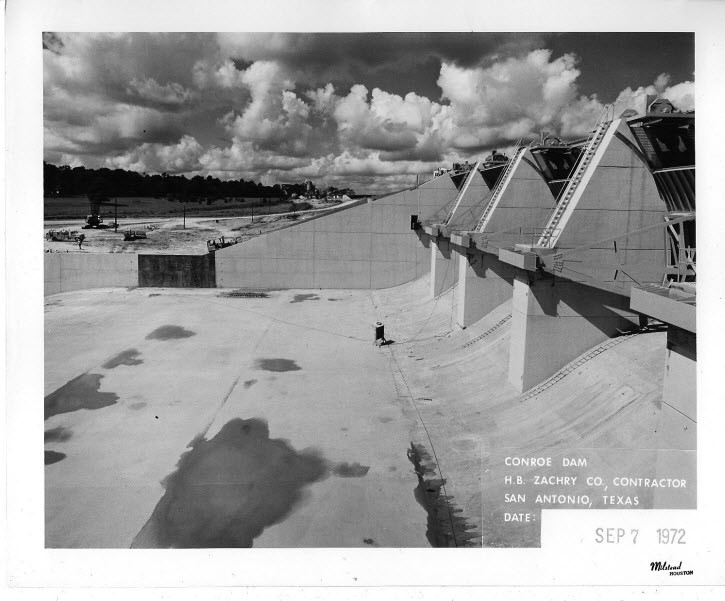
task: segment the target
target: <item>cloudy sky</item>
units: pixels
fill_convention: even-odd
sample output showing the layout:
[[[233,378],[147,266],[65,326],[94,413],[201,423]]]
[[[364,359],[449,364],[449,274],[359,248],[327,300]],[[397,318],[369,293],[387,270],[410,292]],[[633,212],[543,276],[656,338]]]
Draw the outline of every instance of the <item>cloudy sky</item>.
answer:
[[[411,185],[417,173],[428,173],[439,165],[484,156],[493,148],[508,149],[518,138],[533,139],[543,128],[566,138],[585,135],[605,103],[615,103],[618,111],[633,105],[645,93],[660,93],[682,109],[694,108],[694,40],[691,34],[514,34],[499,33],[409,34],[180,34],[119,33],[109,34],[45,33],[44,38],[44,155],[47,162],[77,166],[122,168],[142,172],[213,176],[223,179],[251,179],[269,184],[311,180],[319,185],[350,186],[359,192],[383,192]]]

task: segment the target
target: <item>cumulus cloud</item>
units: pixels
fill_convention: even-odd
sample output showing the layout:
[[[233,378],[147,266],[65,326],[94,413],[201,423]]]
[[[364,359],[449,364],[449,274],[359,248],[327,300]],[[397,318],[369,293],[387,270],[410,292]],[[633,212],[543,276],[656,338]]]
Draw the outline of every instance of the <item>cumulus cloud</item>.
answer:
[[[688,81],[682,82],[670,87],[671,76],[666,73],[662,73],[656,78],[654,83],[647,86],[641,86],[634,90],[629,87],[621,91],[614,103],[616,116],[626,109],[633,109],[640,112],[644,110],[646,95],[652,95],[669,99],[677,109],[684,111],[694,109],[694,82]]]
[[[191,92],[180,84],[175,82],[171,82],[165,85],[161,85],[154,78],[149,78],[144,81],[134,78],[130,81],[127,91],[131,96],[135,95],[142,99],[165,105],[181,105],[187,102],[191,97]]]
[[[580,73],[576,66],[576,57],[568,54],[552,60],[550,50],[537,50],[519,58],[511,58],[486,68],[473,68],[467,69],[444,63],[438,82],[443,92],[443,96],[451,101],[451,109],[440,126],[445,132],[447,141],[455,148],[476,150],[500,143],[507,139],[522,137],[534,137],[539,128],[559,127],[564,109],[575,99],[577,91],[575,83]]]
[[[184,173],[198,171],[201,167],[200,158],[203,153],[203,148],[196,139],[185,134],[177,144],[166,145],[145,143],[115,157],[110,157],[105,160],[105,167],[126,169],[139,172],[174,173]]]
[[[551,50],[533,47],[537,36],[512,37],[507,34],[489,36],[471,56],[472,39],[466,35],[308,34],[49,34],[44,37],[45,157],[54,162],[126,168],[141,172],[172,172],[261,180],[268,183],[313,179],[329,183],[391,189],[409,185],[414,174],[428,172],[440,164],[474,159],[494,148],[509,148],[519,139],[532,140],[544,129],[565,138],[586,135],[604,106],[598,95],[582,95],[577,87],[582,68],[574,54],[554,55]],[[637,106],[647,93],[668,97],[681,110],[694,109],[694,83],[673,81],[668,73],[659,73],[651,84],[620,91],[614,112]],[[438,86],[434,93],[394,92],[382,85],[365,86],[370,73],[403,73],[409,68],[424,69],[433,56],[438,63],[431,80]]]

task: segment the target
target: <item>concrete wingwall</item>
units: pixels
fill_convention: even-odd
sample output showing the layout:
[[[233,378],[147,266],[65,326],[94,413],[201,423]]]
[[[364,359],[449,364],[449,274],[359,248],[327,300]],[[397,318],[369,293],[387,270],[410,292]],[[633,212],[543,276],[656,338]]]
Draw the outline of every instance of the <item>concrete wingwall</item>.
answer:
[[[430,254],[427,236],[411,229],[411,215],[418,215],[420,221],[432,215],[456,198],[457,190],[450,177],[444,174],[425,183],[417,189],[402,191],[373,201],[369,201],[278,230],[216,252],[216,281],[219,288],[284,288],[377,289],[400,285],[423,275],[430,270]]]
[[[109,287],[125,287],[138,285],[138,255],[129,253],[45,253],[44,258],[44,294],[47,295],[74,290]]]

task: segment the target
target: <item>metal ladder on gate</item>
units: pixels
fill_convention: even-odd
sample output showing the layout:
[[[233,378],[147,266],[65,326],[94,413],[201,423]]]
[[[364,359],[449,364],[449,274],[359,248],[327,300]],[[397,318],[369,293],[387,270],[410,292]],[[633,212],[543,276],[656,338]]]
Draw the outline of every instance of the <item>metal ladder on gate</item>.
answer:
[[[520,155],[526,150],[526,146],[521,146],[522,140],[521,137],[516,144],[516,148],[506,167],[498,178],[493,190],[491,196],[475,229],[476,232],[482,232],[487,224],[490,215],[505,187],[509,177],[513,171],[515,163]]]
[[[574,168],[569,182],[562,191],[553,211],[541,235],[537,245],[548,247],[554,239],[554,234],[568,205],[579,186],[586,170],[593,158],[611,122],[609,118],[610,106],[605,106],[598,117],[593,130],[591,131],[584,148]]]
[[[477,161],[469,173],[464,184],[461,188],[454,203],[443,222],[443,225],[448,225],[455,213],[470,184],[479,168],[482,161]]]

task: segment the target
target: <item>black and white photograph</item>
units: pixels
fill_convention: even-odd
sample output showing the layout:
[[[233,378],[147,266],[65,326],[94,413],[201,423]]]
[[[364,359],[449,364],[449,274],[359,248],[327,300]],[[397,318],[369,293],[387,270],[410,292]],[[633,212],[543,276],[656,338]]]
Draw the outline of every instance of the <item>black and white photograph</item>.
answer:
[[[722,552],[712,549],[703,511],[712,506],[713,473],[704,469],[698,417],[716,427],[709,406],[723,395],[704,381],[702,359],[719,361],[711,337],[721,319],[710,296],[698,311],[698,236],[705,266],[704,287],[712,295],[712,238],[715,169],[702,138],[712,139],[712,94],[697,136],[694,119],[712,67],[695,24],[609,18],[600,32],[575,22],[557,29],[549,19],[516,28],[486,26],[484,7],[453,29],[429,16],[423,28],[347,6],[354,21],[342,28],[337,10],[331,24],[308,15],[296,31],[293,17],[303,6],[290,1],[276,22],[270,6],[245,19],[194,21],[190,7],[166,26],[132,11],[127,27],[100,16],[80,26],[75,1],[52,18],[6,21],[34,31],[35,61],[27,87],[33,94],[33,149],[23,156],[33,183],[19,199],[18,152],[9,145],[7,210],[18,201],[26,213],[8,217],[7,255],[34,255],[8,283],[8,459],[22,420],[33,457],[8,475],[31,474],[39,486],[8,505],[33,518],[24,546],[54,564],[41,578],[70,585],[62,567],[91,551],[151,566],[152,549],[171,563],[241,556],[266,569],[204,580],[204,586],[250,584],[273,572],[275,552],[333,558],[314,584],[360,585],[354,557],[389,563],[387,584],[397,583],[392,550],[427,549],[447,567],[463,556],[439,549],[464,548],[467,565],[507,566],[473,581],[511,577],[518,550],[535,562],[575,558],[558,582],[614,584],[606,570],[621,571],[623,583],[721,585]],[[126,587],[106,566],[81,578]],[[8,80],[8,129],[17,128],[13,91]],[[704,191],[706,222],[696,220],[696,191]],[[400,557],[400,579],[421,559]],[[713,175],[696,180],[696,153]],[[35,282],[21,310],[23,276]],[[543,564],[531,579],[559,578]],[[456,566],[441,580],[461,585]],[[19,334],[34,350],[14,351]],[[443,584],[430,575],[407,584]]]

